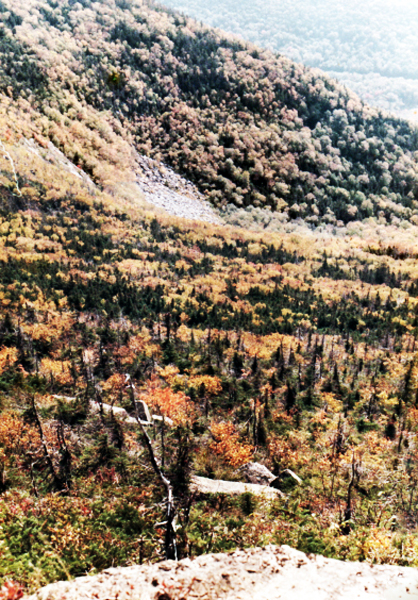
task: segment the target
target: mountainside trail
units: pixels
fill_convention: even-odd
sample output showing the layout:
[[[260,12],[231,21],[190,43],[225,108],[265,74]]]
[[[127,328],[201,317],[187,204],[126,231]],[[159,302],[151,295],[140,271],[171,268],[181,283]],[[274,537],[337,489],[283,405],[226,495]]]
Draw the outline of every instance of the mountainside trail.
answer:
[[[193,560],[187,559],[178,562],[168,561],[153,565],[110,569],[96,576],[79,578],[72,582],[62,582],[47,586],[26,600],[148,600],[306,600],[418,600],[418,573],[416,569],[387,566],[374,566],[364,563],[348,563],[313,555],[307,555],[288,546],[277,547],[271,546],[266,548],[237,551],[231,554],[214,554],[201,556]]]

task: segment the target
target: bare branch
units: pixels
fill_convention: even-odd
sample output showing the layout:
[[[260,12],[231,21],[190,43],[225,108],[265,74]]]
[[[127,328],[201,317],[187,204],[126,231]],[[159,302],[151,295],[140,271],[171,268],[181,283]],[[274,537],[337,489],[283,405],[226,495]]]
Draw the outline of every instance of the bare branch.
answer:
[[[31,402],[31,406],[35,420],[36,425],[38,430],[43,452],[45,459],[47,463],[50,474],[52,478],[54,487],[56,491],[63,492],[68,492],[68,488],[62,481],[54,467],[53,461],[50,454],[40,418],[37,410],[34,396],[32,396],[30,400]]]

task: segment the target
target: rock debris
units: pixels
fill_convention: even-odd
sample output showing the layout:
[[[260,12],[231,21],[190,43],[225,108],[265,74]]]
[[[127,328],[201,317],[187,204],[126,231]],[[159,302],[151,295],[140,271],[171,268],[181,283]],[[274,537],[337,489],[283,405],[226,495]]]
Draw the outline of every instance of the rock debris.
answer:
[[[136,154],[137,170],[136,182],[146,201],[164,210],[174,216],[213,223],[221,224],[222,220],[216,213],[210,204],[193,184],[176,173],[169,167],[142,155]]]

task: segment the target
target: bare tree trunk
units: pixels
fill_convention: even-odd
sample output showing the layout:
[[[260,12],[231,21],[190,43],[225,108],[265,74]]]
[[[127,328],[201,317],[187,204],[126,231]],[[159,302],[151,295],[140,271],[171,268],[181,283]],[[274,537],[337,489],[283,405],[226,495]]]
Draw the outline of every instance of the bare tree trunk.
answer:
[[[63,491],[67,492],[68,490],[57,473],[54,467],[45,438],[42,426],[37,410],[34,396],[31,396],[31,402],[32,408],[38,430],[45,459],[53,481],[54,488],[58,491]]]
[[[131,379],[129,383],[131,394],[131,398],[135,411],[135,417],[137,422],[141,429],[145,442],[153,469],[165,488],[167,497],[165,543],[165,551],[166,559],[171,559],[178,560],[176,537],[174,526],[175,513],[175,509],[172,486],[169,480],[165,476],[157,458],[150,438],[139,417],[137,405],[135,398],[135,390]]]
[[[30,474],[33,492],[36,498],[39,498],[38,490],[37,490],[35,478],[33,470],[33,468],[36,463],[34,463],[30,462]]]
[[[165,421],[164,417],[163,417],[161,425],[161,469],[164,469],[165,465]]]
[[[356,474],[356,470],[355,455],[353,451],[352,462],[352,466],[351,464],[352,469],[351,478],[348,489],[346,507],[344,513],[344,518],[345,524],[341,531],[345,534],[348,534],[351,530],[351,526],[349,523],[352,517],[352,491],[354,484]]]
[[[65,437],[64,425],[61,420],[57,429],[57,435],[61,449],[61,463],[60,468],[62,476],[65,478],[65,485],[68,491],[71,487],[71,461],[72,457],[67,445]]]

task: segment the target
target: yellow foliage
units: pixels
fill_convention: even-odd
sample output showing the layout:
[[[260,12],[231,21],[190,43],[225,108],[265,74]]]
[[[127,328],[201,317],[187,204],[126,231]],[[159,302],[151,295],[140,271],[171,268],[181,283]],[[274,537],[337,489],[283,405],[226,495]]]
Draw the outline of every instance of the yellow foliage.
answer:
[[[218,377],[205,375],[201,375],[199,376],[195,376],[190,378],[189,382],[189,386],[197,390],[204,386],[205,394],[211,396],[215,396],[222,391],[222,385],[220,380]]]
[[[2,348],[0,351],[0,375],[8,368],[12,366],[17,362],[18,356],[18,350],[15,348]]]
[[[172,365],[169,365],[159,371],[159,375],[164,379],[169,386],[172,386],[176,379],[180,371],[179,370],[176,366]]]
[[[45,377],[49,377],[53,379],[62,385],[68,385],[73,383],[73,378],[71,374],[71,363],[68,361],[59,361],[48,358],[44,358],[41,362],[40,374]]]
[[[392,545],[393,534],[389,531],[372,528],[370,534],[364,544],[364,552],[368,561],[379,564],[391,562],[391,558],[396,558],[397,551]]]
[[[103,385],[103,390],[107,392],[119,392],[125,388],[127,383],[126,376],[119,373],[116,373],[109,377]]]
[[[342,411],[343,407],[343,405],[341,401],[337,399],[333,393],[326,392],[322,394],[322,399],[324,403],[332,413],[338,413]]]

